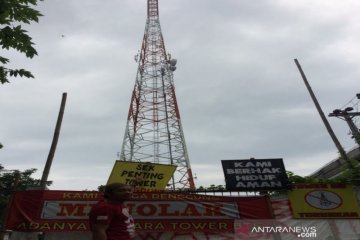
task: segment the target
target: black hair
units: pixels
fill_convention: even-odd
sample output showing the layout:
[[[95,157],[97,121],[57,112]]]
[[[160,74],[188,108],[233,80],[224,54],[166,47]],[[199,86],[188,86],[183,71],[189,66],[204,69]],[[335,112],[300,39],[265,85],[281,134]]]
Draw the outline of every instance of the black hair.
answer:
[[[109,198],[111,193],[115,190],[119,188],[123,188],[128,187],[128,185],[123,183],[109,183],[111,184],[106,185],[104,191],[104,198],[108,199]]]

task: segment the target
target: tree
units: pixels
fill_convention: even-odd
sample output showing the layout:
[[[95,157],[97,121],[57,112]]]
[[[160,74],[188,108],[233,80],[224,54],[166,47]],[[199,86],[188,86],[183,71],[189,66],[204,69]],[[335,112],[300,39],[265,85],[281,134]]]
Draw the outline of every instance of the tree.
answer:
[[[22,171],[16,170],[6,170],[0,163],[0,221],[2,220],[4,219],[4,214],[12,192],[15,190],[25,190],[29,187],[40,186],[41,180],[32,178],[31,175],[36,172],[37,169],[33,168]],[[53,182],[47,182],[48,187]],[[0,222],[0,226],[2,223]]]
[[[350,184],[355,186],[359,186],[360,184],[360,165],[358,165],[358,161],[354,160],[351,160],[351,162],[343,167],[342,171],[339,176],[329,179],[331,178],[320,178],[308,176],[303,177],[295,174],[291,171],[287,171],[288,180],[289,184],[304,183],[341,183]]]
[[[304,183],[317,183],[325,181],[325,180],[320,179],[309,176],[305,176],[305,177],[297,175],[290,171],[286,171],[287,176],[288,178],[288,182],[289,184]],[[326,179],[327,182],[330,179]]]
[[[31,41],[32,39],[22,27],[21,23],[25,24],[29,24],[32,22],[38,22],[39,18],[42,14],[38,11],[32,8],[32,7],[37,5],[38,1],[44,1],[42,0],[0,0],[0,27],[1,25],[0,34],[0,46],[4,49],[8,50],[13,49],[24,54],[28,58],[33,58],[37,53],[36,49],[32,46],[35,44]],[[30,78],[34,78],[31,72],[24,69],[16,69],[8,68],[4,65],[9,64],[10,60],[0,55],[0,84],[9,83],[8,77],[17,77],[17,76]]]
[[[97,186],[99,187],[97,188],[99,192],[104,192],[105,190],[105,185],[99,185],[101,186]]]
[[[349,184],[351,184],[355,186],[360,186],[360,166],[358,161],[353,159],[344,166],[343,165],[342,173],[337,177],[334,179],[338,182]]]
[[[218,185],[212,184],[208,187],[205,187],[201,186],[196,189],[196,190],[201,191],[222,191],[226,190],[225,186],[223,185]]]

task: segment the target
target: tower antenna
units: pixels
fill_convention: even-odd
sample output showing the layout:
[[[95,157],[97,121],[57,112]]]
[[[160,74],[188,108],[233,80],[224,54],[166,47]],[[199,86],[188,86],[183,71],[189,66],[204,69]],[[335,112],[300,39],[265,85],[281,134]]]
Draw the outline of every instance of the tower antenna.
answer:
[[[187,189],[193,190],[195,187],[191,169],[178,107],[175,91],[175,87],[173,78],[176,67],[176,59],[171,59],[166,51],[159,21],[159,15],[158,0],[147,0],[147,19],[141,48],[138,60],[138,66],[134,88],[132,94],[130,105],[120,158],[120,160],[129,161],[147,162],[176,165],[177,168],[171,180],[170,190]]]

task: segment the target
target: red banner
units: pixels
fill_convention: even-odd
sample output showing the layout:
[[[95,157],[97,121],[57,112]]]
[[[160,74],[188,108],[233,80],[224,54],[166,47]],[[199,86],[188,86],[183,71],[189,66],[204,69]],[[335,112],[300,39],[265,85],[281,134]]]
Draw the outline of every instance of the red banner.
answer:
[[[215,232],[234,232],[234,219],[270,219],[271,215],[266,197],[228,197],[191,194],[168,192],[148,192],[144,193],[133,193],[131,201],[127,202],[128,207],[135,220],[137,232],[206,232],[210,233]],[[6,224],[7,229],[17,231],[59,232],[84,231],[89,231],[88,220],[88,214],[93,204],[94,204],[102,198],[102,194],[98,192],[78,191],[24,191],[14,193],[10,211]]]

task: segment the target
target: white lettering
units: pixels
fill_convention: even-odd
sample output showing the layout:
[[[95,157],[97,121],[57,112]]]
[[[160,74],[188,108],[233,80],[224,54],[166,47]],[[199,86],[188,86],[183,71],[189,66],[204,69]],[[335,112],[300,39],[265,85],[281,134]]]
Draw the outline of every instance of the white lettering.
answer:
[[[248,181],[250,182],[238,182],[236,185],[237,188],[261,188],[278,187],[282,187],[282,185],[280,181],[262,182],[252,182]]]

